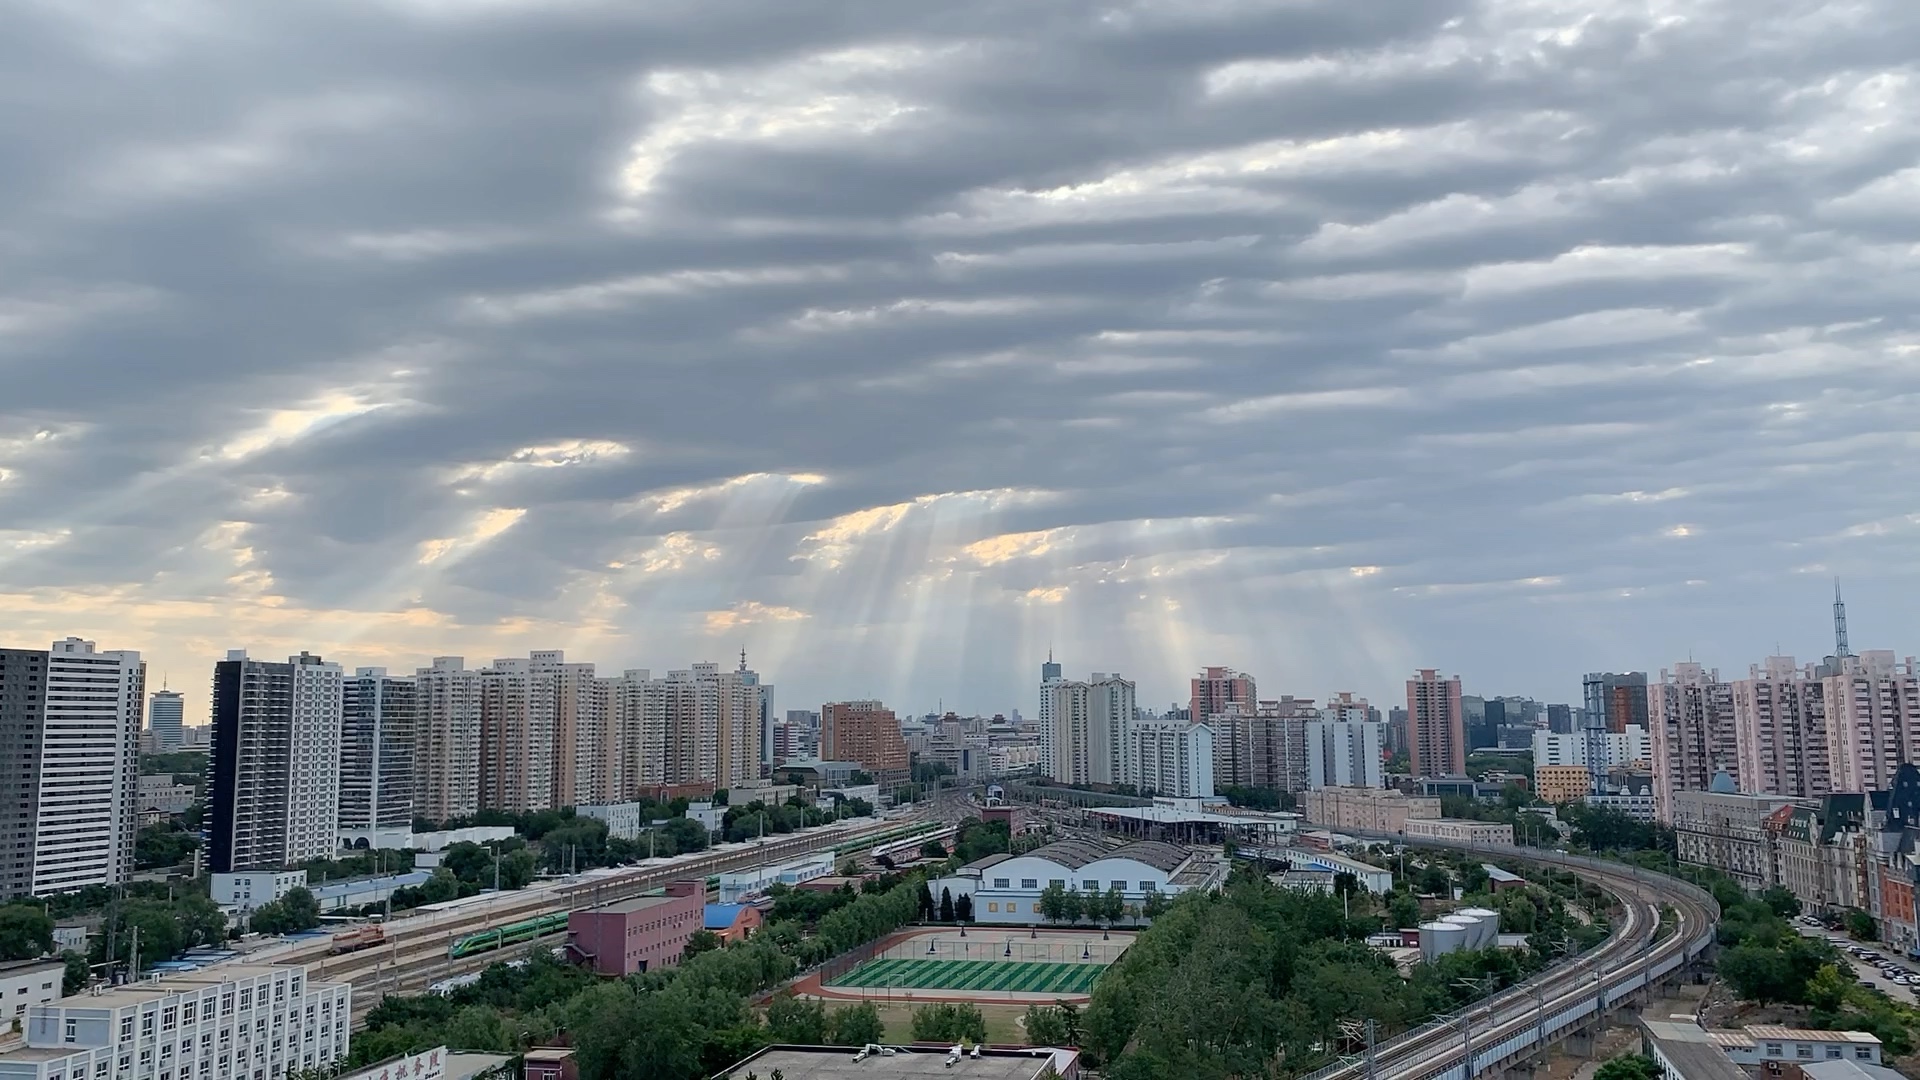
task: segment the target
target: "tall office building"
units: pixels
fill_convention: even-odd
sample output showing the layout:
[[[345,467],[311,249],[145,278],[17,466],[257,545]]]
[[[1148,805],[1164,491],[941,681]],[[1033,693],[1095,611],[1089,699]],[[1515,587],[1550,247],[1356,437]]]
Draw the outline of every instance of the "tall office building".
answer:
[[[1750,668],[1749,678],[1732,683],[1735,743],[1739,769],[1736,778],[1742,792],[1799,798],[1823,796],[1832,790],[1822,683],[1811,670],[1799,668],[1792,657],[1777,656]]]
[[[1386,722],[1386,749],[1391,754],[1408,753],[1411,757],[1412,745],[1408,713],[1404,706],[1392,706],[1388,712]]]
[[[1230,707],[1237,706],[1249,715],[1257,709],[1255,680],[1252,676],[1227,667],[1208,667],[1190,681],[1190,695],[1189,716],[1192,723],[1206,722],[1210,717],[1227,713]]]
[[[908,752],[895,711],[874,700],[828,703],[822,706],[822,756],[826,760],[853,762],[883,784],[900,782],[908,778],[910,761]]]
[[[285,663],[256,662],[237,649],[215,665],[212,700],[213,731],[210,764],[208,849],[210,869],[215,873],[276,868],[310,859],[330,857],[336,849],[345,679],[340,666],[305,652]]]
[[[54,643],[49,651],[41,737],[42,756],[34,851],[34,894],[40,895],[126,881],[133,872],[140,743],[145,697],[145,669],[137,651],[98,651],[93,642],[70,637]]]
[[[1835,657],[1831,666],[1837,670],[1822,679],[1823,704],[1826,721],[1831,782],[1835,791],[1859,792],[1891,789],[1899,764],[1920,760],[1920,667],[1912,656],[1899,663],[1890,650],[1870,650]],[[1844,628],[1844,609],[1838,613],[1839,625]]]
[[[1382,759],[1384,736],[1384,724],[1360,721],[1324,719],[1306,722],[1305,739],[1307,751],[1307,787],[1312,790],[1328,787],[1356,787],[1379,788],[1384,786]],[[1336,710],[1324,710],[1323,715],[1333,714]]]
[[[164,689],[152,694],[148,707],[148,730],[152,734],[155,748],[160,752],[172,752],[181,749],[184,740],[183,725],[183,699],[180,693]]]
[[[1645,672],[1611,673],[1588,673],[1583,680],[1584,698],[1588,727],[1618,733],[1631,726],[1646,727],[1648,722],[1648,678]]]
[[[1495,744],[1495,737],[1487,730],[1487,715],[1485,698],[1477,695],[1462,695],[1462,714],[1468,752]]]
[[[1042,765],[1041,770],[1044,775],[1051,777],[1056,776],[1056,765],[1053,751],[1055,736],[1052,686],[1064,680],[1062,665],[1054,660],[1050,651],[1047,660],[1041,665],[1040,682],[1040,701],[1037,719],[1037,724],[1041,738]]]
[[[1739,771],[1732,686],[1721,679],[1719,672],[1690,661],[1661,670],[1658,682],[1649,686],[1649,721],[1656,815],[1664,823],[1673,821],[1673,793],[1680,791],[1708,791],[1715,775],[1724,771],[1738,781]]]
[[[434,657],[431,666],[416,671],[416,731],[414,761],[414,791],[415,815],[437,822],[474,815],[481,807],[483,680],[481,671],[467,669],[461,656]]]
[[[1414,678],[1407,681],[1408,710],[1414,746],[1411,763],[1415,776],[1431,777],[1464,775],[1466,767],[1466,733],[1460,681],[1458,677],[1443,678],[1433,669],[1421,669]]]
[[[414,760],[417,738],[417,699],[414,679],[390,676],[383,667],[363,667],[343,680],[342,733],[340,747],[339,830],[410,830],[414,814]]]
[[[1572,707],[1566,704],[1548,704],[1546,708],[1546,727],[1549,732],[1561,734],[1573,733],[1575,726]]]

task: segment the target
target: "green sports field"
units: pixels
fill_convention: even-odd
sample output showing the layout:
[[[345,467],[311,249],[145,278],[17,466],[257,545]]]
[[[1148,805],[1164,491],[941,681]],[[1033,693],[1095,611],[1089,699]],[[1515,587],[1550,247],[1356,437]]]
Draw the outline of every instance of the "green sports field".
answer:
[[[1079,962],[957,960],[890,958],[870,961],[827,983],[834,987],[916,990],[961,990],[1039,994],[1087,994],[1106,967],[1105,963]]]

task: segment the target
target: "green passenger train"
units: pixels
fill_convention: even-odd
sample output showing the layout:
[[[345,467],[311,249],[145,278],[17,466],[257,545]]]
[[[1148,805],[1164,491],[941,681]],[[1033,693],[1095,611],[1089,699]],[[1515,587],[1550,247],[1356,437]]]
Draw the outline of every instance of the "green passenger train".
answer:
[[[566,930],[569,914],[562,912],[527,919],[463,936],[451,942],[448,951],[449,958],[467,957],[534,940]]]

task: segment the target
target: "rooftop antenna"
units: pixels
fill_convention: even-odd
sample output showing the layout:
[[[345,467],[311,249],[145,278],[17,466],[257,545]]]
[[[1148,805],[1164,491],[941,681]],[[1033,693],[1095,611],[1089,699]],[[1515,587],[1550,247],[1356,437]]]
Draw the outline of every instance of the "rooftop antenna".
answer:
[[[748,671],[747,664],[746,650],[744,646],[740,650],[739,672],[744,672]]]
[[[1839,580],[1836,576],[1835,581],[1835,597],[1833,607],[1834,628],[1836,648],[1835,658],[1844,658],[1850,656],[1845,607]]]

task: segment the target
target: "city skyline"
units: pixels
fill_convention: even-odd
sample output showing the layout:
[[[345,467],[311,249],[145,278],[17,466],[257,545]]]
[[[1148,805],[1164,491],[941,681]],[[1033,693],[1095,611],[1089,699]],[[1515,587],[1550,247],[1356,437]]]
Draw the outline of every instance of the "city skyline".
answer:
[[[1140,705],[1157,708],[1163,700],[1186,706],[1196,685],[1213,667],[1266,685],[1256,689],[1259,697],[1295,696],[1319,700],[1346,691],[1387,707],[1404,703],[1404,671],[1383,670],[1359,677],[1354,684],[1334,685],[1331,679],[1315,672],[1302,672],[1293,680],[1282,683],[1257,666],[1214,663],[1219,657],[1209,654],[1182,668],[1180,661],[1150,660],[1135,667],[1173,671],[1157,689],[1137,692]],[[896,702],[902,717],[952,711],[964,715],[1006,714],[1016,710],[1030,719],[1044,715],[1044,697],[1033,674],[1042,664],[1116,669],[1126,672],[1133,682],[1133,666],[1069,663],[1057,651],[1037,659],[1029,658],[1023,663],[1024,678],[995,679],[1010,684],[1011,700],[988,700],[984,693],[934,695],[930,702],[828,687],[823,696],[794,698],[785,691],[791,685],[808,685],[808,673],[796,670],[784,678],[771,667],[762,674],[781,691],[766,718],[772,719],[791,707],[818,709],[823,702],[864,697]],[[1822,606],[1813,616],[1813,629],[1800,624],[1771,631],[1758,627],[1745,636],[1772,643],[1765,650],[1732,657],[1724,661],[1698,659],[1699,652],[1687,649],[1679,660],[1650,655],[1614,665],[1619,671],[1654,675],[1677,663],[1698,663],[1708,668],[1723,666],[1735,670],[1776,657],[1810,660],[1835,655],[1833,619]],[[1542,704],[1568,704],[1577,710],[1583,706],[1583,679],[1603,666],[1581,667],[1577,661],[1565,670],[1532,680],[1520,687],[1495,682],[1474,672],[1442,666],[1434,669],[1445,677],[1460,677],[1466,697],[1520,696]],[[386,667],[399,676],[432,666],[433,659],[458,650],[442,650],[426,655],[405,654],[372,659],[351,650],[339,654],[349,667]],[[185,726],[205,726],[209,721],[206,692],[195,692],[195,681],[187,680],[165,692],[180,695]],[[594,657],[585,662],[610,673],[645,664],[647,657],[630,660]],[[306,650],[333,656],[314,638],[295,635],[287,639],[295,652]],[[1855,632],[1854,639],[1867,641],[1866,648],[1882,648],[1878,618],[1867,618],[1870,637]],[[705,653],[691,663],[726,663],[743,650],[737,646],[730,652],[724,649],[712,660]],[[687,667],[686,659],[669,657],[666,666],[654,659],[653,670],[664,671],[673,666]],[[208,667],[217,656],[240,646],[229,646],[200,661],[199,667]],[[1557,695],[1529,689],[1533,683],[1560,688]],[[1808,649],[1775,651],[1795,641],[1809,643]],[[1857,609],[1866,605],[1854,604],[1846,617],[1858,626]],[[89,632],[61,629],[62,636],[89,637]],[[1890,651],[1904,657],[1908,647],[1895,643]],[[142,649],[143,657],[167,651],[164,642],[159,650]],[[272,655],[270,650],[251,645],[247,651]],[[466,654],[478,666],[491,660]],[[1432,666],[1417,662],[1405,670],[1410,671]],[[1874,597],[1867,604],[1879,608],[1882,599]],[[174,669],[197,666],[183,660]],[[984,701],[979,705],[966,704],[969,699]],[[170,653],[179,660],[178,649]],[[1820,596],[1830,597],[1830,588]]]
[[[553,647],[611,668],[748,651],[795,704],[875,696],[915,710],[1033,708],[1032,665],[1051,648],[1076,671],[1125,671],[1148,701],[1171,700],[1198,666],[1230,665],[1295,694],[1346,688],[1382,702],[1402,673],[1431,665],[1496,691],[1567,701],[1582,671],[1649,669],[1690,654],[1728,669],[1774,652],[1825,655],[1824,592],[1835,574],[1856,587],[1852,641],[1899,644],[1899,614],[1920,607],[1913,506],[1890,472],[1910,449],[1920,367],[1910,362],[1906,85],[1908,3],[1865,0],[1843,18],[1800,20],[1793,5],[1697,5],[1677,24],[1646,3],[1393,5],[1363,19],[1344,4],[1131,4],[1114,20],[1074,0],[1049,20],[1009,7],[832,2],[833,15],[795,20],[778,7],[395,3],[266,6],[241,23],[193,6],[138,15],[71,3],[11,8],[4,55],[37,89],[0,208],[8,271],[0,322],[8,373],[0,435],[0,619],[21,642],[68,635],[141,644],[204,719],[207,661],[235,647],[409,670],[433,655],[512,656]]]

